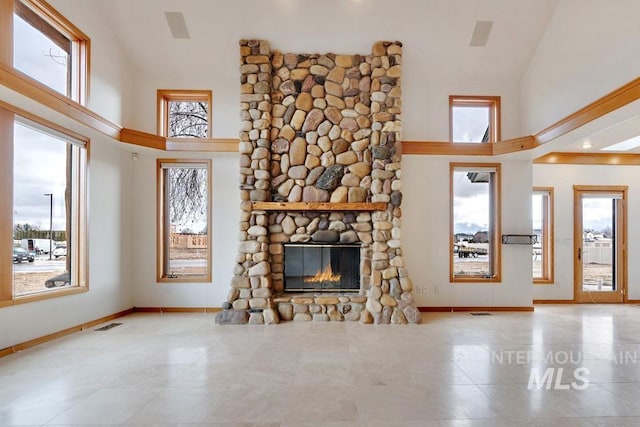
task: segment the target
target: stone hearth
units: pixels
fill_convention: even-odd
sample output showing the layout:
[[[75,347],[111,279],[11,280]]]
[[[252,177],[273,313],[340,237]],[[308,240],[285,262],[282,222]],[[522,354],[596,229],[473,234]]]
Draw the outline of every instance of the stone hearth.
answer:
[[[249,324],[277,323],[282,320],[349,320],[364,323],[419,323],[420,317],[412,296],[413,287],[402,256],[401,243],[401,79],[402,45],[398,42],[379,42],[374,44],[371,55],[287,54],[271,50],[267,42],[260,40],[241,40],[240,45],[241,105],[240,162],[241,215],[238,254],[228,298],[216,319],[219,324]],[[284,244],[302,242],[360,244],[360,288],[358,292],[329,294],[284,294]]]

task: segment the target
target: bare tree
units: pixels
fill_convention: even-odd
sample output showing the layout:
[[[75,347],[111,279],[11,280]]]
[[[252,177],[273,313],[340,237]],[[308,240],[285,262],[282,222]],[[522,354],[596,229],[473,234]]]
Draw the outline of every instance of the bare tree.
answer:
[[[170,220],[172,224],[185,224],[189,222],[206,222],[208,206],[207,199],[207,169],[203,168],[172,168],[168,170],[169,176],[169,201],[170,199],[169,214]]]
[[[169,137],[183,137],[206,138],[208,133],[208,103],[197,101],[169,101]]]

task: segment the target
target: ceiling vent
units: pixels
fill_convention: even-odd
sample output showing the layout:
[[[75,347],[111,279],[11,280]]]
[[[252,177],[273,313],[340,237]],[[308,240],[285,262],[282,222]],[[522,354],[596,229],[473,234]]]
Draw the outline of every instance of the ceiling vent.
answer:
[[[473,47],[482,47],[486,46],[492,27],[494,21],[477,21],[470,41],[469,45]]]
[[[182,12],[164,12],[166,20],[172,35],[176,39],[190,39],[190,35],[185,22]]]

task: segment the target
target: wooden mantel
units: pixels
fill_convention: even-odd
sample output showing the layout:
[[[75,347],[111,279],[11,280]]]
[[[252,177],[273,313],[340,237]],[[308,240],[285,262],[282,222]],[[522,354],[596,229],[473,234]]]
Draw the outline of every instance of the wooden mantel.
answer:
[[[373,211],[386,210],[387,206],[387,203],[383,202],[341,203],[322,202],[318,203],[302,202],[253,202],[253,206],[254,210],[276,211]]]

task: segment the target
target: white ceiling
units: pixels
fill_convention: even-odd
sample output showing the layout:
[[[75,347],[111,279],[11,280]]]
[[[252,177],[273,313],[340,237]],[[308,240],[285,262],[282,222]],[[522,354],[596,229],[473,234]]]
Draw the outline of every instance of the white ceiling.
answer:
[[[172,75],[194,66],[199,71],[211,70],[229,63],[228,59],[238,56],[238,40],[245,38],[267,39],[277,50],[293,52],[369,53],[373,42],[380,40],[401,40],[404,45],[406,58],[421,62],[417,67],[426,70],[434,64],[454,70],[465,70],[473,75],[520,78],[526,67],[559,0],[317,0],[92,0],[97,2],[111,28],[117,28],[116,34],[135,74],[150,75]],[[172,38],[164,16],[165,11],[183,13],[191,38],[186,41]],[[486,47],[470,48],[469,43],[477,21],[495,21]],[[234,63],[231,72],[238,72]]]

